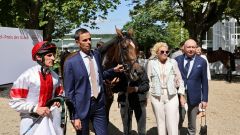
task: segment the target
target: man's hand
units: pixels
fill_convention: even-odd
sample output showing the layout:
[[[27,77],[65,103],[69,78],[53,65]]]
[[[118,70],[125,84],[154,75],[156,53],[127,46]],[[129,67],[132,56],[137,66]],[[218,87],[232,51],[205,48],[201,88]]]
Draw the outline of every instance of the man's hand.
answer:
[[[200,106],[201,109],[206,109],[207,105],[207,102],[201,102],[199,106]]]
[[[59,108],[61,106],[60,102],[54,102],[52,106],[57,106]]]
[[[207,106],[207,102],[201,102],[199,105],[199,113],[201,117],[204,117],[206,115],[205,110]]]
[[[127,90],[128,94],[129,93],[137,92],[137,89],[134,87],[128,87]]]
[[[50,112],[50,109],[47,107],[37,107],[36,113],[41,116],[44,117],[45,116],[49,116]]]
[[[120,81],[119,77],[115,77],[111,82],[111,84],[116,84]]]
[[[118,64],[115,68],[114,66],[114,72],[123,72],[124,70],[124,69],[123,65]]]
[[[77,130],[81,130],[82,129],[81,120],[79,119],[74,119],[76,120],[72,120],[72,123],[75,129]]]
[[[179,96],[180,100],[179,98],[181,106],[184,107],[186,102],[186,100],[184,96],[182,95]]]

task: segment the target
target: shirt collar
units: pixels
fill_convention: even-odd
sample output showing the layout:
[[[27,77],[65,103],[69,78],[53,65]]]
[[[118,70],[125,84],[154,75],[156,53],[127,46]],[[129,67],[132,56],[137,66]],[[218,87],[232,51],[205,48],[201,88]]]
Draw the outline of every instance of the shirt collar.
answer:
[[[93,55],[91,51],[90,54],[91,55],[88,55],[82,51],[80,49],[80,53],[83,58],[91,57],[92,59]]]
[[[189,60],[187,59],[195,60],[196,55],[195,55],[192,57],[187,57],[187,55],[184,55],[184,60]]]

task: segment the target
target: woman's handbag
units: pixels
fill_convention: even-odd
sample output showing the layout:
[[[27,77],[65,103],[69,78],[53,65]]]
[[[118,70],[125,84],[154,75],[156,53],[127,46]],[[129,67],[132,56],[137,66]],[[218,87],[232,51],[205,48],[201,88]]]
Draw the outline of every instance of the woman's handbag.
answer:
[[[204,111],[200,112],[202,113],[201,119],[200,130],[199,135],[207,135],[207,130],[206,117],[206,112]],[[202,120],[203,118],[203,116],[205,121],[204,126],[202,121],[204,120]]]

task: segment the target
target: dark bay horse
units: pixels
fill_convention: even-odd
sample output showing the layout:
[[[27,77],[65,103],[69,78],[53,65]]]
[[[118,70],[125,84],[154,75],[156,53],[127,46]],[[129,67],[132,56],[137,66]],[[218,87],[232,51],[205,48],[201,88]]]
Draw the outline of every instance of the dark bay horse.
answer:
[[[231,82],[232,78],[232,71],[236,70],[235,69],[235,62],[234,55],[232,53],[225,50],[222,50],[220,47],[218,50],[212,51],[208,51],[206,54],[207,58],[209,63],[218,62],[216,61],[221,61],[221,62],[227,70],[226,81]],[[206,52],[206,51],[207,50],[203,51]]]
[[[127,85],[122,83],[124,81],[122,77],[124,75],[128,80],[129,81],[134,81],[139,79],[143,73],[143,69],[137,61],[139,53],[138,45],[136,43],[133,38],[133,32],[131,29],[127,32],[123,32],[120,30],[116,28],[116,30],[117,36],[108,42],[104,44],[105,48],[101,52],[101,48],[100,47],[100,51],[102,55],[102,65],[104,69],[108,69],[114,67],[118,64],[122,64],[123,65],[125,70],[123,74],[122,72],[116,77],[110,80],[105,80],[106,92],[106,108],[107,116],[109,116],[109,111],[114,98],[113,96],[113,92],[117,93],[122,87],[118,87],[121,85]]]

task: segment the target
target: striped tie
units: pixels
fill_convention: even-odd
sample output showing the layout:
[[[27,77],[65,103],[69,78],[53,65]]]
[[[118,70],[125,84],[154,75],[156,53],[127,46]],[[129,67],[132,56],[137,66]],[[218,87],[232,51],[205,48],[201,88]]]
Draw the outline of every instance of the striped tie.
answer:
[[[89,58],[90,72],[90,74],[92,86],[91,89],[92,87],[93,95],[96,99],[97,98],[99,93],[98,88],[96,74],[94,69],[94,65],[93,61],[91,57],[87,57]]]
[[[184,68],[185,74],[187,77],[189,69],[190,65],[190,61],[193,59],[190,58],[186,58],[187,62]]]

